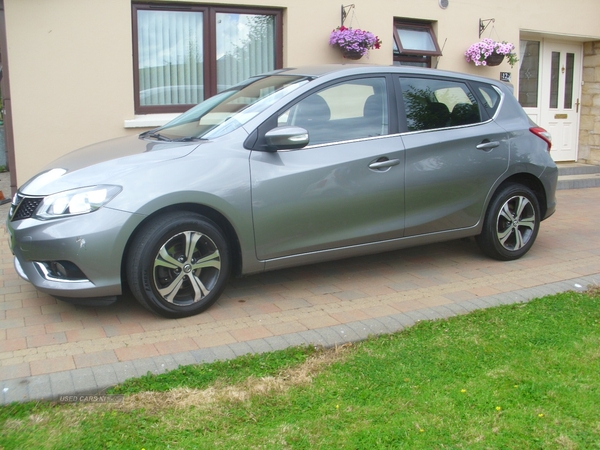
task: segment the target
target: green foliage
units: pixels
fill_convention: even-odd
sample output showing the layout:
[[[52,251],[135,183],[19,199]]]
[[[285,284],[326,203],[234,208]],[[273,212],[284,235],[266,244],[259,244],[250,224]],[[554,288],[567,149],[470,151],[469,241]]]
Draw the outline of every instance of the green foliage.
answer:
[[[450,448],[487,449],[491,448],[522,449],[598,448],[600,443],[600,420],[597,413],[600,402],[600,294],[592,291],[588,294],[566,293],[526,303],[480,311],[447,320],[423,322],[403,332],[371,339],[358,345],[322,368],[310,382],[292,384],[286,389],[256,393],[241,400],[221,399],[211,404],[199,402],[181,405],[160,401],[164,393],[156,393],[155,403],[147,404],[131,398],[130,408],[107,405],[58,405],[33,403],[0,407],[0,448],[89,448],[150,449],[160,448],[269,449],[413,449]],[[242,386],[245,377],[285,376],[286,369],[301,366],[315,350],[306,347],[273,354],[248,356],[231,361],[183,368],[163,376],[149,377],[120,386],[115,392],[133,392],[151,388],[159,391],[184,385],[213,389],[223,386]]]

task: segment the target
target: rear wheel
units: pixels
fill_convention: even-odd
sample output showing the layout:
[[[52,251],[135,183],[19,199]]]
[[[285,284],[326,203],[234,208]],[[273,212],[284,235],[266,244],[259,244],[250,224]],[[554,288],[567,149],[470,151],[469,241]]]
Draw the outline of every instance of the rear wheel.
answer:
[[[517,259],[527,253],[535,241],[539,230],[541,215],[538,200],[534,193],[528,188],[519,184],[508,184],[497,193],[490,204],[486,213],[482,233],[475,239],[484,253],[493,258],[501,260],[512,260]]]
[[[202,312],[215,302],[223,291],[230,268],[229,248],[223,234],[216,224],[204,217],[191,212],[177,212],[159,217],[146,226],[133,241],[128,255],[127,276],[132,293],[143,306],[166,317],[174,318],[191,316]]]

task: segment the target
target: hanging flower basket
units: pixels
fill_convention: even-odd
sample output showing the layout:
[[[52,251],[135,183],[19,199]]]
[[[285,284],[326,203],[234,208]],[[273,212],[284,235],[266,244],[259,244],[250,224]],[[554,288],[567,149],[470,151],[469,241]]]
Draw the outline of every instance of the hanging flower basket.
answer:
[[[484,40],[471,45],[465,53],[466,61],[468,62],[472,62],[477,66],[498,66],[506,57],[512,68],[518,60],[517,55],[512,51],[516,48],[513,44],[505,42],[497,42],[490,39],[482,39]]]
[[[356,51],[352,51],[342,50],[342,54],[345,59],[354,60],[358,60],[362,58],[363,54],[360,52]]]
[[[376,36],[373,33],[359,29],[354,29],[341,26],[331,32],[329,40],[329,44],[340,49],[344,58],[353,60],[357,60],[363,57],[370,49],[379,49],[382,41]]]
[[[497,66],[503,62],[505,57],[505,55],[494,52],[489,56],[485,58],[486,65],[489,66]]]

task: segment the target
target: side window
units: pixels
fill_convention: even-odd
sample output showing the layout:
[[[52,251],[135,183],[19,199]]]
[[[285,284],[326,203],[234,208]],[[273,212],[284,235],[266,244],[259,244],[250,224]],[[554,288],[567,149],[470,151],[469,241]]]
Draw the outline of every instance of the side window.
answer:
[[[477,88],[483,100],[482,104],[483,108],[487,111],[491,118],[495,113],[498,108],[501,98],[500,93],[493,86],[485,84],[477,84]]]
[[[333,85],[308,96],[278,117],[278,126],[289,125],[301,127],[307,130],[309,134],[309,145],[313,145],[334,142],[378,136],[388,134],[389,127],[386,82],[385,78],[368,78],[347,81]]]
[[[481,116],[478,103],[475,97],[466,84],[450,80],[419,78],[408,78],[400,78],[402,93],[406,115],[408,131],[417,131],[465,125],[481,122]]]

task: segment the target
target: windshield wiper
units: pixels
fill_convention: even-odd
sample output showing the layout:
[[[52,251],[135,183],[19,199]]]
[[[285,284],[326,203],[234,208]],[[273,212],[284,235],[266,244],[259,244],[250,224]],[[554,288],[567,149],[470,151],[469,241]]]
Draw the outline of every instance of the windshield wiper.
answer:
[[[189,142],[199,140],[203,140],[202,138],[198,137],[190,136],[186,136],[188,137],[184,137],[171,140],[174,142]]]
[[[141,134],[140,137],[147,137],[156,139],[162,141],[167,141],[171,143],[172,139],[166,137],[157,132],[152,133],[148,131]]]

